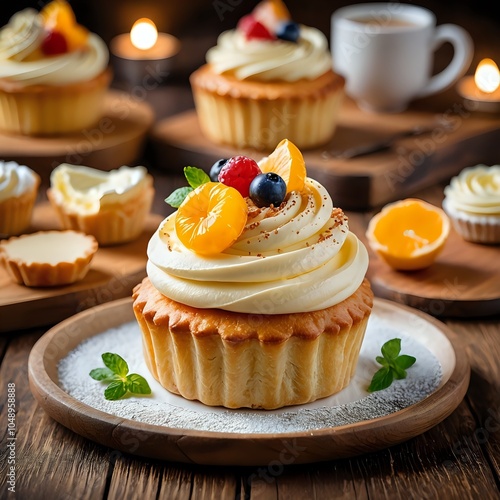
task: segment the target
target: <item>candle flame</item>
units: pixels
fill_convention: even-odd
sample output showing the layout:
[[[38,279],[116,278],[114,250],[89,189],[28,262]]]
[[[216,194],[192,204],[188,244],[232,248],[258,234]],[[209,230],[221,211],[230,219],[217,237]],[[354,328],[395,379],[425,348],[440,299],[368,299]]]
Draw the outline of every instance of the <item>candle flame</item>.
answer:
[[[494,61],[488,58],[486,58],[479,63],[474,76],[474,80],[478,88],[482,91],[486,93],[491,93],[495,91],[500,85],[500,73],[498,67]]]
[[[149,49],[154,46],[158,38],[158,32],[155,24],[150,20],[146,18],[141,18],[135,22],[131,30],[130,34],[131,42],[136,48],[140,49],[145,50]]]

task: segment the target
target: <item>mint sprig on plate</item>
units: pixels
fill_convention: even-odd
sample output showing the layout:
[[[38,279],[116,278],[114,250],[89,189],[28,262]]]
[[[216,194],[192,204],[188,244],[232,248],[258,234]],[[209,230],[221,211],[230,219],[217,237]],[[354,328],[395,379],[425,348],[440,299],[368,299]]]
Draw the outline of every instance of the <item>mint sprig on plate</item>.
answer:
[[[172,192],[164,201],[174,208],[179,208],[182,203],[189,193],[201,185],[210,182],[210,178],[205,171],[196,167],[188,166],[183,169],[185,177],[188,182],[189,186],[179,188]]]
[[[115,353],[106,352],[102,354],[102,359],[104,363],[105,367],[93,369],[89,374],[94,380],[106,382],[110,382],[104,393],[105,399],[110,400],[118,400],[128,392],[135,394],[151,394],[151,389],[145,378],[138,374],[133,373],[129,374],[129,368],[127,363],[122,357]]]
[[[401,339],[395,338],[384,343],[381,349],[382,356],[377,356],[376,360],[382,367],[374,375],[367,392],[375,392],[389,387],[392,383],[394,379],[400,380],[406,378],[407,374],[406,370],[412,366],[416,362],[416,358],[412,356],[404,354],[400,355],[401,349]]]

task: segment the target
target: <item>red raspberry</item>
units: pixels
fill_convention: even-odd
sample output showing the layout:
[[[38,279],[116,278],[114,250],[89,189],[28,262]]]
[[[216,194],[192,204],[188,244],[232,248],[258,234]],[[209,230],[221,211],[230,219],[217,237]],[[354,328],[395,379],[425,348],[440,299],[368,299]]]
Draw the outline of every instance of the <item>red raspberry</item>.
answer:
[[[46,55],[57,55],[66,53],[68,51],[68,47],[67,42],[63,34],[57,31],[49,31],[41,44],[41,48],[42,52]]]
[[[220,171],[218,177],[219,182],[238,190],[243,197],[249,197],[249,186],[254,178],[262,172],[254,160],[245,156],[236,156],[231,158],[230,158]]]
[[[268,40],[273,40],[277,38],[261,23],[255,19],[253,15],[249,14],[242,17],[238,23],[237,28],[243,32],[247,40],[255,39]]]

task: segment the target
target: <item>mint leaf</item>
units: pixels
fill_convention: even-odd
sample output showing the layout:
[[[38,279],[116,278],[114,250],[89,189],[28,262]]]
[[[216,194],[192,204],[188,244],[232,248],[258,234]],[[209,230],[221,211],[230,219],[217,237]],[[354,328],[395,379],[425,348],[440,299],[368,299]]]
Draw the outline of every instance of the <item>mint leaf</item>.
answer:
[[[396,358],[399,354],[401,350],[401,339],[395,338],[388,341],[382,346],[381,351],[384,357],[388,362]]]
[[[99,380],[97,381],[106,380],[112,380],[116,378],[117,376],[115,373],[108,368],[97,368],[92,370],[89,374],[94,380]]]
[[[183,170],[187,181],[190,186],[194,189],[201,185],[211,181],[210,177],[203,170],[196,167],[186,166]]]
[[[110,383],[108,387],[105,389],[104,394],[106,400],[119,400],[122,396],[126,394],[127,390],[126,384],[122,380],[118,380]]]
[[[151,394],[151,390],[149,385],[145,378],[138,374],[133,374],[127,375],[126,380],[127,388],[131,393],[140,394]]]
[[[179,208],[189,193],[193,191],[193,187],[182,187],[177,189],[168,196],[164,201],[174,208]]]
[[[151,394],[151,389],[146,379],[140,375],[135,373],[127,375],[129,370],[128,364],[122,357],[115,353],[107,353],[102,354],[102,358],[106,367],[97,368],[90,371],[89,375],[95,380],[106,382],[111,382],[104,392],[105,399],[110,400],[118,400],[128,392],[136,394]]]
[[[369,386],[367,391],[372,392],[384,389],[390,386],[394,379],[401,380],[407,377],[406,369],[410,367],[416,362],[416,358],[405,354],[399,355],[401,348],[401,339],[395,338],[385,342],[381,348],[383,356],[376,356],[376,361],[383,366],[375,373]]]
[[[109,369],[116,374],[122,377],[126,376],[129,370],[128,366],[124,359],[120,356],[118,354],[112,353],[107,352],[107,353],[102,354],[102,358],[105,365]]]
[[[405,370],[412,366],[416,361],[415,357],[403,354],[399,356],[394,360],[394,364],[399,368]]]
[[[369,387],[368,388],[368,392],[373,392],[378,391],[384,389],[388,387],[392,384],[394,376],[392,370],[388,367],[383,367],[376,372],[373,377]]]

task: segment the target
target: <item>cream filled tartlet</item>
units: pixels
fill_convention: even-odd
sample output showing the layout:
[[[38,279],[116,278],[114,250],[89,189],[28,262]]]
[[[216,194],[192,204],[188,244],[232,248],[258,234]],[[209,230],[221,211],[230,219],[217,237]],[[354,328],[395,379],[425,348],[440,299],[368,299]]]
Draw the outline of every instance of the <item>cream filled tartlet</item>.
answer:
[[[332,61],[325,35],[316,28],[300,25],[292,21],[288,10],[280,0],[265,0],[258,5],[252,13],[242,18],[235,29],[224,32],[219,36],[217,44],[206,53],[206,63],[193,73],[190,79],[200,126],[204,134],[214,142],[231,145],[239,148],[248,147],[270,150],[281,140],[286,137],[302,149],[321,145],[331,138],[337,125],[339,108],[344,96],[344,79],[332,71]]]
[[[33,210],[37,197],[40,180],[39,175],[27,166],[20,165],[13,161],[7,162],[0,161],[0,233],[7,235],[17,235],[22,233],[28,229],[30,225]]]
[[[175,213],[165,219],[151,238],[148,248],[147,278],[134,289],[134,310],[142,331],[145,358],[152,375],[167,389],[188,399],[196,399],[208,405],[270,409],[309,402],[336,393],[348,385],[354,373],[372,305],[373,295],[365,275],[368,265],[368,255],[364,246],[349,229],[346,214],[334,205],[326,189],[316,181],[307,177],[302,155],[287,141],[259,165],[243,155],[224,161],[216,182],[207,179],[188,194]],[[287,149],[291,162],[281,162],[287,154]]]
[[[47,192],[48,197],[59,218],[62,228],[80,231],[94,236],[101,246],[128,242],[138,238],[142,232],[146,218],[150,211],[154,196],[153,178],[143,166],[131,167],[125,166],[109,171],[103,171],[90,167],[61,164],[52,171],[50,178],[50,187]]]
[[[500,242],[500,166],[477,165],[463,170],[456,176],[451,179],[450,184],[444,189],[445,197],[443,204],[443,208],[450,218],[455,229],[463,238],[471,242],[495,244]]]
[[[109,52],[103,40],[77,23],[70,5],[65,0],[53,0],[39,12],[33,9],[25,9],[15,14],[0,31],[0,130],[11,133],[31,135],[52,135],[78,131],[95,124],[101,115],[104,97],[111,80],[111,73],[108,67]]]

